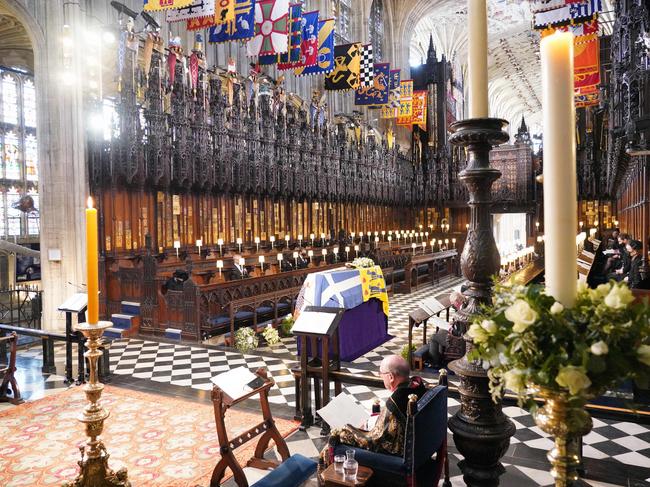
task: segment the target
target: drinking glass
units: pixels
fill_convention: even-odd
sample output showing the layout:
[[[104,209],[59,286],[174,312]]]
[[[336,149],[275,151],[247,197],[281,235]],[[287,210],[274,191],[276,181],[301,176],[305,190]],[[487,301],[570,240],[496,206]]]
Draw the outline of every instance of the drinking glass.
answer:
[[[344,463],[346,459],[346,456],[342,455],[335,455],[334,459],[335,471],[336,473],[343,474],[344,472]]]

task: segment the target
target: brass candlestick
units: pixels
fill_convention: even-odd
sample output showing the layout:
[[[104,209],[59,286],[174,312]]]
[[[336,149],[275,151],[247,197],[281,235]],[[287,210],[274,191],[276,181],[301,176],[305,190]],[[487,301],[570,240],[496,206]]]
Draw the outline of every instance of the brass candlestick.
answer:
[[[104,421],[110,414],[99,402],[104,386],[98,379],[98,360],[102,353],[99,349],[102,343],[102,337],[104,330],[113,326],[111,322],[101,321],[95,324],[85,323],[78,324],[75,329],[81,332],[87,340],[87,350],[83,356],[88,359],[90,378],[84,389],[88,402],[78,420],[85,425],[86,434],[89,438],[85,446],[80,447],[81,459],[78,463],[80,470],[78,475],[74,481],[64,484],[64,487],[131,487],[127,477],[127,469],[123,468],[114,473],[108,466],[109,455],[102,441],[98,438],[103,430]]]

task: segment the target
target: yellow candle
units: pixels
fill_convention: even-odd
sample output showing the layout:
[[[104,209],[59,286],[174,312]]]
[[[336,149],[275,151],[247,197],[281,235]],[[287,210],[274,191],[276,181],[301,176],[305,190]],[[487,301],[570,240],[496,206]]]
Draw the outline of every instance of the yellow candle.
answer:
[[[468,16],[469,20],[468,27],[468,72],[469,94],[469,118],[484,118],[488,116],[488,75],[487,52],[488,39],[487,30],[487,13],[486,0],[468,0]]]
[[[544,183],[545,277],[547,293],[567,307],[573,306],[576,298],[577,262],[574,238],[577,225],[576,167],[574,90],[573,67],[573,34],[558,32],[542,39],[541,45],[543,126],[544,168]]]
[[[86,210],[86,247],[87,269],[87,287],[88,297],[87,322],[91,324],[98,323],[99,302],[98,275],[98,234],[97,211],[93,206],[93,201],[91,197],[88,198],[88,207]]]

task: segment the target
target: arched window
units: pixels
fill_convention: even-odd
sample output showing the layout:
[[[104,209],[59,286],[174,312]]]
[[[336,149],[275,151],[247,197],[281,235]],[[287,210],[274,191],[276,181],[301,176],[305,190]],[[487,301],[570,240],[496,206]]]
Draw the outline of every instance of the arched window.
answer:
[[[38,209],[38,159],[36,125],[36,98],[33,77],[24,71],[0,66],[0,238],[39,236],[39,219],[37,211],[25,212],[13,207],[23,196],[30,195],[34,202],[34,208]]]
[[[373,48],[373,59],[380,62],[383,58],[384,28],[384,23],[383,0],[373,0],[370,11],[369,26],[369,38]]]
[[[352,0],[331,0],[333,16],[336,20],[335,39],[335,43],[338,44],[350,42],[351,32],[351,16],[352,12],[351,3]]]

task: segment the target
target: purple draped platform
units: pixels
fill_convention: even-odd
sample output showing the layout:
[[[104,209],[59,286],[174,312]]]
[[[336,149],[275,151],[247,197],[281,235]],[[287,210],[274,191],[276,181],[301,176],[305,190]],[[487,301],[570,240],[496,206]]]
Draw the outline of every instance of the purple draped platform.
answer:
[[[388,320],[382,309],[382,302],[373,298],[368,301],[354,308],[345,311],[339,325],[339,337],[340,357],[342,361],[350,362],[356,359],[392,338],[388,333]],[[298,352],[300,355],[300,343],[298,339]],[[330,357],[333,351],[330,345]],[[320,344],[318,353],[320,357]]]

